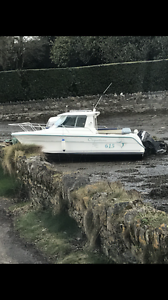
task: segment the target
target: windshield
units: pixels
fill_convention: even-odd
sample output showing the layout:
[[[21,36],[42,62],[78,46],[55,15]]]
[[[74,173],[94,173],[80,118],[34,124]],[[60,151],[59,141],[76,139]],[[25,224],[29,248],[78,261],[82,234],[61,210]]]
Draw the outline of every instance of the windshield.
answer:
[[[80,127],[84,127],[86,122],[86,118],[88,118],[84,115],[79,116],[75,115],[69,115],[71,116],[66,116],[61,126],[68,127],[68,128],[75,127],[73,128]]]
[[[67,128],[74,127],[85,127],[86,119],[87,117],[84,115],[78,116],[74,115],[72,116],[68,116],[64,115],[66,116],[62,116],[50,118],[46,126],[46,129],[53,127],[55,128],[60,127],[69,127]]]
[[[55,127],[60,127],[58,126],[62,125],[65,120],[67,116],[61,116],[63,117],[59,117],[58,120],[56,120],[55,124],[54,122]]]
[[[58,116],[60,117],[56,116],[58,117],[53,117],[49,119],[46,125],[46,129],[48,129],[54,126],[55,127],[57,127],[63,123],[66,117],[67,116],[61,116],[63,117]]]

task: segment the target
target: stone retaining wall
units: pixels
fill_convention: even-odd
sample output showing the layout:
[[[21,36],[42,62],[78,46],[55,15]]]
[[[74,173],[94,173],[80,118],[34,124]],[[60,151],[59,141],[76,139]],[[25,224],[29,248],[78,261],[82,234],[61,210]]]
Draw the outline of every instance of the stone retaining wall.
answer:
[[[47,122],[48,118],[64,112],[71,109],[93,109],[93,104],[94,106],[101,95],[94,95],[92,96],[71,97],[63,98],[38,100],[32,100],[24,102],[20,102],[4,104],[2,102],[0,105],[0,121],[7,121],[5,120],[14,121],[34,121],[34,122],[42,120],[43,122]],[[97,108],[102,114],[125,113],[135,113],[154,112],[158,111],[167,112],[168,110],[168,91],[160,91],[156,92],[141,93],[143,92],[129,94],[112,94],[104,95]]]
[[[134,191],[124,192],[126,197],[119,201],[119,196],[114,196],[113,185],[107,182],[91,184],[87,177],[82,177],[78,174],[74,173],[66,175],[58,171],[54,166],[38,157],[25,158],[27,157],[20,157],[16,164],[16,169],[17,175],[26,191],[25,196],[30,200],[34,206],[41,206],[44,208],[52,207],[54,213],[58,213],[62,210],[66,210],[70,216],[76,220],[79,226],[86,235],[88,242],[87,246],[92,249],[97,246],[109,257],[113,259],[116,263],[167,263],[168,259],[168,216],[165,212],[159,211],[151,207],[144,204],[139,193]]]

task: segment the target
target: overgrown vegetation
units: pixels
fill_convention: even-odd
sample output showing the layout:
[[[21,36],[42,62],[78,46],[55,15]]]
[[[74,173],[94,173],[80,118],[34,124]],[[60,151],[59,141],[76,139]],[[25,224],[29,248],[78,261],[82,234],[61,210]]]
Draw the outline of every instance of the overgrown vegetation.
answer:
[[[103,197],[106,199],[104,199],[105,201],[118,202],[133,201],[139,199],[141,199],[141,195],[135,190],[126,191],[121,182],[119,181],[113,182],[104,181],[96,183],[95,183],[91,185],[87,185],[76,190],[72,191],[72,195],[76,201],[82,202],[81,201],[83,200],[86,207],[88,207],[90,203],[91,198],[96,197],[94,198]]]
[[[23,156],[25,155],[27,157],[38,155],[43,155],[41,151],[41,147],[36,145],[30,145],[18,143],[17,144],[6,147],[3,150],[2,166],[4,170],[5,171],[6,171],[11,175],[13,175],[15,172],[15,165],[17,160],[19,156]]]
[[[168,224],[168,214],[163,211],[159,211],[158,209],[157,214],[152,208],[148,207],[150,208],[146,211],[143,211],[140,213],[136,215],[135,220],[140,220],[142,226],[147,225],[154,228],[160,227],[159,226],[164,223],[167,224]]]

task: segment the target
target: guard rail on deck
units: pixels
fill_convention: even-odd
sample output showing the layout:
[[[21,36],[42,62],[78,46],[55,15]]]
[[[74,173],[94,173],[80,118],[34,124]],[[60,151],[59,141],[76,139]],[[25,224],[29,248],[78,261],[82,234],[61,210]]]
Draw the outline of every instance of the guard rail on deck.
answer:
[[[18,126],[24,131],[34,131],[41,130],[46,128],[46,124],[42,124],[34,123],[26,122],[24,123],[19,123],[9,124],[7,125],[14,126]]]

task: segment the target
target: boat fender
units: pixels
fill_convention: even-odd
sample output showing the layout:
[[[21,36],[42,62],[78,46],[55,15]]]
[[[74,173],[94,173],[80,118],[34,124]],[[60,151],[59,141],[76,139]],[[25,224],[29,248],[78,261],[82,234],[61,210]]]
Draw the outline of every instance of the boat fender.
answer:
[[[126,134],[131,133],[131,129],[129,128],[123,128],[122,130],[122,134]]]
[[[66,148],[65,143],[65,139],[62,139],[62,149],[64,153],[66,149],[64,148]]]

